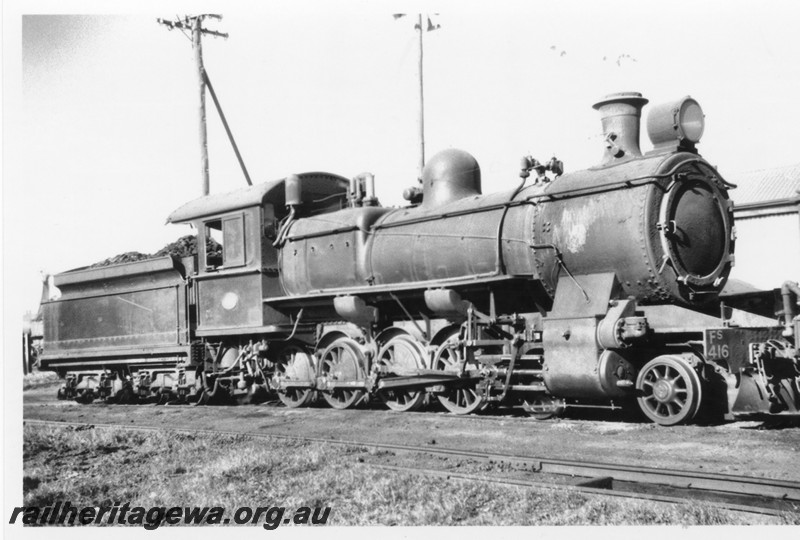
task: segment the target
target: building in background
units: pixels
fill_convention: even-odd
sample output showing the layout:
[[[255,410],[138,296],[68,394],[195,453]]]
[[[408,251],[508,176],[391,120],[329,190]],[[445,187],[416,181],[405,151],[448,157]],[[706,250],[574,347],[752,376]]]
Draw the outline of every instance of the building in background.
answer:
[[[752,171],[726,176],[726,180],[738,186],[730,192],[735,204],[734,210],[736,233],[735,264],[730,277],[730,286],[748,284],[763,290],[778,288],[786,280],[800,281],[800,163],[790,166]]]
[[[22,353],[23,363],[23,374],[31,373],[36,365],[41,349],[41,345],[43,338],[43,321],[40,310],[38,313],[26,312],[23,317]]]
[[[32,372],[34,368],[38,368],[38,360],[41,352],[44,332],[43,321],[42,304],[60,294],[53,285],[53,276],[48,274],[42,273],[42,293],[39,307],[36,313],[29,311],[23,315],[22,351],[23,367],[23,374],[27,374]]]

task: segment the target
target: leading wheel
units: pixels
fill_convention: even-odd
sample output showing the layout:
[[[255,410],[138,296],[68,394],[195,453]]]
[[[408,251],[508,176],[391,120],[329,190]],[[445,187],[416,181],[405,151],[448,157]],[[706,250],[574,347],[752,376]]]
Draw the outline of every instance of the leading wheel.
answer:
[[[341,337],[336,340],[323,351],[319,366],[319,376],[327,377],[330,382],[354,383],[366,381],[366,360],[357,342],[347,337]],[[346,409],[354,406],[364,397],[365,393],[364,389],[339,387],[322,391],[322,398],[332,407],[338,409]]]
[[[700,407],[702,389],[698,374],[686,360],[680,356],[664,355],[656,358],[647,363],[640,372],[637,378],[636,387],[638,395],[637,400],[641,409],[646,416],[654,422],[661,425],[669,426],[691,421],[697,413]]]
[[[313,383],[316,377],[316,370],[313,356],[303,346],[296,344],[289,344],[279,351],[276,366],[276,377],[279,381]],[[308,405],[313,402],[315,396],[312,388],[289,387],[278,391],[278,397],[283,404],[290,408],[296,408]]]
[[[389,340],[378,352],[377,360],[383,369],[397,375],[412,374],[425,367],[426,350],[414,338],[408,335],[397,335]],[[397,389],[395,390],[384,390],[379,393],[379,397],[390,409],[403,412],[417,410],[423,405],[425,395],[424,391]]]
[[[460,415],[470,414],[479,410],[485,405],[482,396],[477,393],[477,381],[463,381],[465,382],[447,385],[445,391],[437,396],[440,403],[450,412]],[[457,330],[444,341],[437,351],[434,360],[434,369],[446,372],[460,372],[462,363],[463,352],[458,343],[459,334]],[[476,370],[480,368],[477,362],[466,362],[465,371]]]

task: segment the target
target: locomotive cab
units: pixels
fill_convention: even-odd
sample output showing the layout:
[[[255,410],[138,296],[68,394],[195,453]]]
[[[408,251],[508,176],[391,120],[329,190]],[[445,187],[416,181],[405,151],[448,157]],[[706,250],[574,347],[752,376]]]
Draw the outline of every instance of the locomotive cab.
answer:
[[[283,222],[289,218],[285,209],[285,178],[222,194],[205,196],[190,202],[174,211],[168,218],[169,223],[190,223],[198,234],[198,272],[192,277],[197,308],[197,337],[255,334],[281,333],[290,322],[288,317],[263,303],[263,299],[282,295],[278,266],[278,248],[273,245]],[[301,214],[325,211],[332,205],[338,208],[338,201],[346,199],[349,180],[323,172],[300,175],[300,197],[306,202],[299,206]]]

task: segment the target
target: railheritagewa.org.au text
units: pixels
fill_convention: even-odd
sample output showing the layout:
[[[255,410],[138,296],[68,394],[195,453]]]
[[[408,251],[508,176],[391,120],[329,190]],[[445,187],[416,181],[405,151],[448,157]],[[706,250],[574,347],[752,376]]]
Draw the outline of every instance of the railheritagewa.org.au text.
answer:
[[[301,507],[294,509],[278,506],[238,507],[232,513],[220,506],[206,507],[169,507],[161,506],[151,507],[133,506],[129,503],[112,505],[77,507],[68,502],[58,502],[51,506],[41,507],[35,506],[14,508],[9,523],[19,523],[36,526],[61,525],[126,525],[141,526],[148,530],[154,530],[163,525],[260,525],[266,530],[273,530],[282,525],[326,525],[331,512],[331,507]]]

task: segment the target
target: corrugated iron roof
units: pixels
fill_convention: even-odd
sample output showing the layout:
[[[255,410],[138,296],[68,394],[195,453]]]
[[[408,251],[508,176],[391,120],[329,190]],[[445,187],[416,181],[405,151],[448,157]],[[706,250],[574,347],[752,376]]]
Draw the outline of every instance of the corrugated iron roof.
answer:
[[[787,199],[800,196],[800,163],[783,167],[757,170],[738,173],[725,173],[725,180],[737,185],[736,189],[732,190],[730,194],[736,205],[742,205],[774,200]]]

